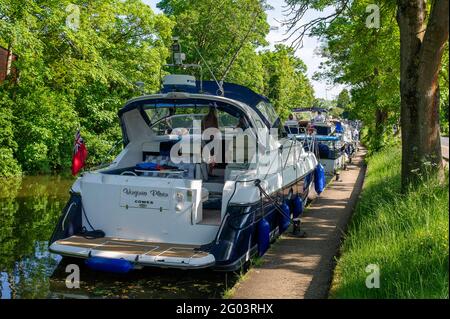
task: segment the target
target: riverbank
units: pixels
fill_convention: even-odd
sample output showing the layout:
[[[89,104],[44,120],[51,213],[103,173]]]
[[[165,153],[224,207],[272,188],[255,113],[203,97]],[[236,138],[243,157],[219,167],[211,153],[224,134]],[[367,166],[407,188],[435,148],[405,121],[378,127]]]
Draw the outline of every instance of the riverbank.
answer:
[[[446,173],[446,182],[442,186],[435,180],[430,180],[415,188],[405,195],[400,194],[400,173],[401,153],[399,147],[393,147],[368,157],[368,169],[363,191],[350,224],[336,268],[330,295],[333,298],[448,298],[449,294],[448,278],[449,272],[449,250],[448,233],[449,229],[448,200],[449,196],[448,169]],[[369,264],[377,265],[379,272],[380,288],[368,289],[365,284],[366,278],[369,274],[365,270]]]
[[[361,150],[349,165],[348,170],[341,172],[341,181],[332,181],[321,195],[306,210],[302,219],[302,228],[308,234],[306,238],[293,237],[289,235],[290,229],[283,234],[262,258],[258,261],[258,265],[251,269],[233,289],[227,292],[226,297],[239,298],[326,298],[330,286],[335,257],[338,251],[342,236],[357,200],[364,178],[365,169],[363,159],[365,155],[365,150]]]

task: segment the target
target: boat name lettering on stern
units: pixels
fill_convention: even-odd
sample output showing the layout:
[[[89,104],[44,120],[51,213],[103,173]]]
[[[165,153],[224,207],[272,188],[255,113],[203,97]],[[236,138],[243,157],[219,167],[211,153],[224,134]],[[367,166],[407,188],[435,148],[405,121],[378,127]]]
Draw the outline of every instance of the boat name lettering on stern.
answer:
[[[145,191],[132,190],[128,188],[124,188],[123,191],[123,193],[136,197],[141,196],[147,196],[147,192]]]
[[[135,197],[142,196],[146,196],[150,193],[153,197],[168,197],[169,195],[168,193],[159,191],[160,190],[151,190],[149,193],[146,191],[133,190],[129,188],[124,188],[123,191],[126,195],[130,195]]]
[[[131,207],[136,208],[156,209],[161,211],[164,210],[169,210],[171,207],[170,201],[171,195],[171,190],[167,191],[166,189],[158,189],[143,187],[122,187],[121,189],[120,204],[118,205],[127,209]]]
[[[164,192],[162,192],[158,190],[154,190],[150,191],[150,192],[152,196],[163,197],[168,197],[169,194]]]

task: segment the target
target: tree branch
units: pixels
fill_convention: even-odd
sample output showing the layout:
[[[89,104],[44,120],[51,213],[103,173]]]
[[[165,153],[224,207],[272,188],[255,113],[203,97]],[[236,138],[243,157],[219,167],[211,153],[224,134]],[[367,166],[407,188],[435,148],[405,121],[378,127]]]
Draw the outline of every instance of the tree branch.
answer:
[[[319,17],[305,23],[298,25],[306,13],[310,8],[311,4],[310,1],[301,1],[300,6],[297,1],[288,1],[286,8],[282,11],[289,16],[294,12],[294,16],[281,21],[282,26],[288,26],[285,35],[288,36],[281,41],[289,41],[292,37],[296,37],[292,41],[291,47],[296,50],[303,45],[303,37],[309,35],[309,31],[319,24],[322,23],[330,24],[346,9],[348,9],[349,0],[342,0],[340,5],[333,14],[323,17]]]
[[[435,60],[440,56],[442,57],[443,50],[446,42],[449,36],[449,15],[448,17],[449,4],[449,0],[436,0],[433,4],[430,15],[428,25],[427,25],[421,48],[419,55],[419,63],[421,64],[433,61],[440,62],[442,59]]]

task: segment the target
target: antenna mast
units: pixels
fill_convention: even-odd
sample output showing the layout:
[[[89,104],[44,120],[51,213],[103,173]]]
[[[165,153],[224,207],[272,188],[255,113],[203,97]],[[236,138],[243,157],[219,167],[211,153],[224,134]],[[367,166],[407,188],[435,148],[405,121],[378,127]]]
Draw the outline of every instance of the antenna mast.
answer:
[[[186,58],[186,54],[182,52],[181,45],[179,39],[179,37],[173,37],[172,39],[173,41],[171,49],[172,49],[172,62],[171,64],[167,64],[164,66],[172,67],[176,67],[184,69],[187,68],[196,68],[200,69],[200,92],[204,91],[203,90],[202,77],[203,75],[202,66],[198,64],[185,64],[184,62]]]

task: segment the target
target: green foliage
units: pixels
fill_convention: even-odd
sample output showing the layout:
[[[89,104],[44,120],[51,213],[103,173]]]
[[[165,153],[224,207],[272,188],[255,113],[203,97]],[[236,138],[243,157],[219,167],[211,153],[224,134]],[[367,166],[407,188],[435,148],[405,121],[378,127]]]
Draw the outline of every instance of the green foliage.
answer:
[[[6,80],[0,87],[0,121],[2,128],[0,135],[0,147],[8,150],[2,155],[6,161],[1,163],[0,175],[18,173],[17,160],[27,173],[44,173],[52,171],[66,171],[70,166],[74,132],[80,127],[89,151],[89,164],[99,163],[107,153],[110,147],[120,136],[117,120],[117,112],[124,102],[135,94],[134,82],[143,80],[147,92],[156,92],[159,88],[159,76],[161,68],[169,54],[168,46],[171,41],[173,22],[164,15],[155,15],[150,8],[139,0],[121,0],[91,1],[88,6],[82,1],[27,0],[18,2],[0,0],[0,42],[6,47],[10,47],[19,58],[15,64],[20,76],[18,83]],[[73,29],[66,22],[74,12],[68,4],[78,5],[80,9],[80,21],[78,29]]]
[[[379,29],[370,29],[366,27],[365,20],[367,16],[366,6],[373,3],[368,0],[353,1],[348,9],[344,10],[340,16],[332,21],[329,25],[320,25],[314,30],[315,34],[323,37],[324,41],[321,55],[329,59],[321,65],[321,71],[314,76],[318,79],[324,79],[349,86],[351,93],[351,101],[349,97],[347,90],[341,92],[337,100],[338,106],[345,108],[345,116],[362,120],[371,129],[371,145],[376,145],[377,149],[384,146],[382,141],[388,140],[392,133],[391,127],[399,122],[400,112],[400,90],[399,31],[395,18],[396,2],[385,2],[380,7],[380,14],[381,24]]]
[[[11,109],[11,102],[8,97],[0,93],[0,153],[0,176],[4,176],[7,177],[11,176],[20,175],[21,169],[17,161],[14,157],[14,151],[17,150],[18,145],[14,138],[14,128],[12,122],[14,118]]]
[[[388,148],[368,158],[368,168],[363,191],[350,224],[348,233],[344,242],[341,256],[338,262],[331,291],[331,298],[448,298],[449,243],[448,239],[449,223],[448,205],[449,201],[448,169],[444,185],[435,179],[423,180],[422,184],[410,189],[405,195],[401,193],[401,185],[400,169],[401,155],[400,146]],[[380,271],[380,289],[367,289],[365,283],[368,274],[365,270],[368,264],[378,264]]]
[[[336,101],[336,106],[342,109],[345,109],[349,107],[351,102],[351,98],[349,93],[347,89],[343,89],[339,94]]]
[[[260,46],[267,44],[265,37],[269,31],[269,25],[266,20],[265,3],[257,0],[226,0],[218,2],[214,0],[163,0],[158,3],[158,7],[165,13],[176,21],[174,35],[179,36],[188,62],[199,64],[203,64],[201,56],[206,60],[216,78],[220,80],[225,74],[228,66],[233,60],[235,54],[242,45],[243,49],[237,54],[237,58],[225,80],[248,85],[253,89],[258,90],[262,89],[261,67],[255,49]],[[212,79],[211,75],[204,65],[204,79]]]
[[[256,0],[225,0],[218,5],[214,0],[163,0],[158,5],[166,14],[155,15],[150,8],[139,0],[95,0],[86,5],[84,1],[25,0],[20,2],[0,0],[0,44],[11,49],[19,58],[14,64],[19,73],[19,81],[15,82],[10,78],[0,84],[0,147],[3,151],[0,167],[0,176],[20,174],[21,168],[27,173],[67,172],[71,163],[73,136],[77,129],[81,130],[89,151],[88,165],[92,166],[109,159],[105,156],[121,135],[117,120],[117,112],[126,100],[136,94],[135,81],[145,82],[145,92],[154,93],[159,90],[160,78],[164,66],[170,59],[169,49],[174,35],[180,36],[183,49],[187,54],[187,63],[202,63],[205,80],[211,77],[207,67],[197,52],[196,47],[219,79],[226,74],[226,80],[243,85],[269,96],[282,116],[286,116],[290,108],[310,104],[313,98],[313,90],[306,76],[306,66],[286,47],[278,45],[274,51],[262,51],[261,47],[267,44],[265,37],[269,31],[266,14],[267,3]],[[79,26],[73,26],[75,10],[72,4],[79,7]]]
[[[294,56],[293,50],[283,45],[276,45],[275,51],[265,51],[260,54],[262,58],[264,69],[264,87],[263,94],[267,96],[273,102],[275,109],[283,119],[287,118],[292,108],[301,107],[309,107],[313,104],[314,98],[314,91],[306,75],[306,66],[300,59]]]
[[[16,152],[17,157],[25,171],[30,172],[34,172],[47,173],[53,170],[60,170],[68,167],[71,158],[71,154],[73,135],[78,123],[76,113],[67,98],[64,94],[55,92],[45,87],[41,87],[29,92],[22,92],[21,88],[15,99],[14,111],[16,119],[14,123],[16,141],[21,145]]]
[[[374,3],[369,0],[352,1],[331,23],[320,23],[313,28],[313,34],[320,36],[323,41],[321,55],[328,59],[321,66],[322,70],[315,75],[315,79],[324,79],[331,82],[345,84],[351,89],[351,103],[347,104],[343,115],[352,119],[361,119],[370,129],[371,133],[368,146],[376,150],[383,148],[392,136],[392,127],[400,124],[400,34],[396,19],[397,1],[388,1],[378,4],[380,9],[380,28],[366,28],[366,18],[370,15],[366,11],[367,6]],[[442,69],[439,77],[440,83],[440,115],[441,129],[444,134],[448,134],[448,42],[442,62]],[[291,3],[302,4],[310,8],[323,7],[340,4],[336,7],[342,7],[343,1],[328,0],[324,1],[308,1],[296,0]],[[338,103],[347,98],[340,95],[338,99]]]
[[[0,176],[6,177],[17,176],[21,174],[21,168],[15,158],[14,158],[12,150],[8,148],[2,147],[0,147]]]
[[[204,64],[198,52],[206,60],[216,78],[220,80],[225,74],[236,53],[236,57],[225,80],[246,86],[269,97],[275,108],[282,118],[286,118],[291,108],[311,105],[314,97],[313,89],[306,75],[306,67],[300,59],[294,56],[293,50],[283,45],[277,45],[274,50],[264,50],[257,52],[258,48],[267,44],[265,37],[269,31],[265,10],[268,6],[264,1],[252,0],[229,0],[221,1],[219,5],[215,0],[190,0],[186,1],[164,0],[157,5],[177,22],[173,34],[179,36],[188,61]],[[210,79],[211,75],[204,65],[203,70],[205,79]]]
[[[335,107],[331,108],[331,109],[329,113],[333,118],[342,118],[344,113],[344,110],[338,107]]]

